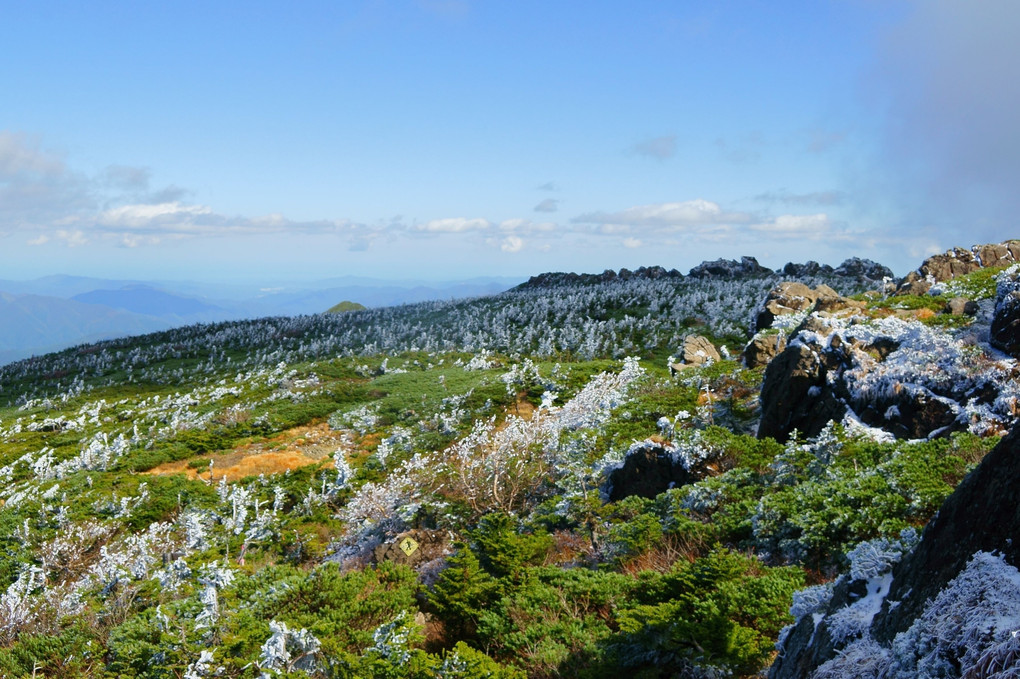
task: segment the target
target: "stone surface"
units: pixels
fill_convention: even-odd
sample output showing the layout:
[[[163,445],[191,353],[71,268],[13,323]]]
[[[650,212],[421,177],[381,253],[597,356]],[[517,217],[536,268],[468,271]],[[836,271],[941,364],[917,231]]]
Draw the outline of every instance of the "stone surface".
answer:
[[[760,333],[755,335],[745,347],[743,351],[743,359],[747,368],[754,368],[766,365],[777,355],[785,349],[787,344],[786,336],[781,333],[766,334]]]
[[[832,274],[834,270],[831,266],[820,264],[812,260],[805,263],[801,264],[791,262],[786,264],[781,271],[784,276],[797,277],[816,276],[822,274]]]
[[[715,362],[721,359],[720,355],[709,339],[699,335],[689,335],[684,339],[680,354],[680,359],[682,363],[692,366],[697,366],[702,365],[708,362]]]
[[[863,422],[871,426],[882,428],[900,439],[924,439],[936,434],[947,435],[961,426],[957,424],[953,407],[947,398],[935,395],[925,389],[909,390],[905,389],[886,398],[867,403],[854,403],[850,404]]]
[[[817,293],[805,284],[797,282],[788,281],[780,283],[769,292],[762,306],[758,311],[755,322],[755,329],[760,330],[770,328],[776,317],[807,310],[812,307],[817,299]]]
[[[934,255],[925,260],[919,269],[920,274],[925,277],[930,276],[939,282],[947,281],[977,270],[981,268],[981,264],[973,252],[962,248],[955,248],[943,254]]]
[[[645,445],[627,455],[623,465],[611,473],[609,479],[609,499],[613,502],[635,495],[647,498],[653,498],[672,487],[679,487],[694,480],[689,472],[665,450],[663,446],[648,441]]]
[[[1001,554],[1010,565],[1020,566],[1020,494],[1020,426],[997,445],[963,481],[944,503],[932,521],[925,527],[918,545],[893,567],[890,589],[871,625],[870,634],[878,642],[888,647],[896,635],[907,630],[922,613],[927,603],[949,584],[966,566],[975,553],[981,551]],[[826,619],[817,622],[806,614],[788,634],[769,673],[770,679],[793,679],[810,676],[820,665],[836,656],[840,651],[832,642]],[[860,598],[862,583],[843,580],[835,587],[832,598],[825,611],[828,615]]]
[[[836,268],[834,273],[838,275],[870,280],[873,281],[880,281],[885,278],[893,278],[893,272],[887,267],[868,259],[864,259],[856,257],[852,257],[847,259]]]
[[[909,273],[899,284],[896,294],[924,295],[930,288],[932,282],[947,281],[985,267],[1003,267],[1020,261],[1020,240],[1011,240],[1004,243],[976,245],[969,250],[962,248],[954,248],[944,253],[935,255],[925,260],[918,270]]]
[[[972,300],[962,297],[953,297],[947,304],[945,312],[954,315],[968,315],[973,316],[978,312],[979,308],[978,304]]]
[[[1015,358],[1020,358],[1020,276],[1014,274],[1006,279],[1000,280],[997,299],[990,329],[990,343]]]
[[[754,257],[743,256],[740,261],[721,259],[703,262],[690,270],[688,276],[695,278],[737,278],[755,276],[770,275],[774,273],[771,269],[761,266]]]
[[[804,344],[796,344],[788,347],[767,365],[760,397],[762,407],[761,418],[757,434],[759,438],[771,437],[784,443],[794,429],[807,436],[816,436],[831,419],[841,419],[847,407],[837,400],[827,378],[832,357],[824,357],[820,351]]]

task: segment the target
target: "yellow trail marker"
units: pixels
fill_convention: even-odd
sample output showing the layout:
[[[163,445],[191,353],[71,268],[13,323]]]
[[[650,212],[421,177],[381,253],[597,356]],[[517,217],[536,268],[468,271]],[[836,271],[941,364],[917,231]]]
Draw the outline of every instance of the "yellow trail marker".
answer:
[[[399,547],[407,556],[411,556],[419,547],[418,543],[414,539],[407,537],[399,543]]]

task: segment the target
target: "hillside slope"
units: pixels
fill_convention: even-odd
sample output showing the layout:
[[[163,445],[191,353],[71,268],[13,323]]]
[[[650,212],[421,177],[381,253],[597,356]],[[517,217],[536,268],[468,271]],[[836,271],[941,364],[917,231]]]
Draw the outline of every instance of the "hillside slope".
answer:
[[[778,676],[875,676],[830,660],[922,656],[941,622],[908,598],[891,567],[928,572],[929,535],[943,534],[959,544],[965,579],[984,581],[985,601],[1011,601],[1012,572],[982,551],[999,543],[961,537],[972,521],[938,517],[955,527],[923,530],[958,486],[965,499],[1007,479],[1000,469],[1020,407],[1016,359],[988,344],[991,321],[1010,311],[1018,270],[983,265],[934,283],[923,295],[889,295],[882,280],[799,268],[808,293],[745,261],[706,263],[704,276],[598,275],[595,280],[553,275],[496,296],[344,313],[204,324],[85,346],[0,367],[0,671],[3,676],[234,677],[578,677],[757,676],[771,666]],[[1002,625],[966,648],[1016,663],[1004,635],[1013,619],[997,609]],[[823,652],[799,653],[793,645],[814,638],[816,623],[840,637]],[[939,403],[937,427],[917,427],[907,403]],[[960,611],[979,610],[954,591],[952,568],[933,584]],[[769,412],[783,427],[767,437],[758,425]],[[880,632],[898,609],[913,615]],[[960,676],[949,653],[944,676]],[[809,436],[794,423],[819,423]]]

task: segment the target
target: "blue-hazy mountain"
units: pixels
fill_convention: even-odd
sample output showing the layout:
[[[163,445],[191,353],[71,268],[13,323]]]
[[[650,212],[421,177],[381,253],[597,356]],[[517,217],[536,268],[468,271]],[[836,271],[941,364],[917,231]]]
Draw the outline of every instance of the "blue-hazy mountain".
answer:
[[[93,290],[75,295],[71,299],[88,304],[100,305],[135,313],[164,318],[174,318],[191,319],[207,314],[211,315],[222,314],[225,310],[221,307],[193,298],[171,293],[143,284],[131,284],[118,289],[107,289]]]
[[[522,278],[481,278],[462,281],[392,281],[355,277],[341,277],[297,283],[272,281],[264,284],[239,282],[153,281],[120,280],[60,275],[52,275],[28,281],[0,280],[0,364],[92,341],[150,332],[189,324],[269,316],[285,316],[322,313],[340,301],[350,300],[373,308],[432,300],[470,297],[498,293],[522,282]]]

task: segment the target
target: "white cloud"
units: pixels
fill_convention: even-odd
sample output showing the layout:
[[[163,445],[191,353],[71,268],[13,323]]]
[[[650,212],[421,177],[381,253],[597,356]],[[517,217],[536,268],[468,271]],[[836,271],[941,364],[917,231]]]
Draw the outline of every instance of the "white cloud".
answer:
[[[55,237],[69,248],[80,247],[88,244],[89,240],[83,231],[79,230],[65,230],[61,229],[56,231]]]
[[[642,245],[642,241],[638,239],[632,237],[628,237],[623,240],[623,244],[625,248],[634,249],[639,247]]]
[[[458,233],[470,231],[482,231],[487,230],[491,227],[491,223],[487,219],[475,218],[471,219],[467,218],[446,218],[440,219],[432,220],[420,225],[414,225],[412,229],[418,231],[438,233]]]
[[[555,223],[551,222],[534,222],[524,219],[517,218],[502,221],[498,226],[499,230],[504,232],[511,231],[516,233],[529,234],[550,234],[558,230],[559,226]]]
[[[613,233],[628,230],[620,227],[649,227],[661,230],[682,230],[709,225],[736,223],[746,223],[752,220],[751,214],[724,211],[717,203],[701,199],[689,201],[642,205],[611,213],[600,212],[585,214],[573,219],[572,223],[597,225],[605,233]]]
[[[512,253],[516,253],[522,250],[524,246],[524,242],[520,237],[511,235],[502,240],[500,248],[503,252]]]
[[[27,244],[31,246],[38,246],[46,244],[50,240],[49,236],[41,233],[38,237],[28,240]]]
[[[44,151],[40,148],[38,142],[24,135],[8,131],[0,131],[0,178],[8,180],[15,180],[22,179],[29,175],[44,176],[58,176],[64,174],[66,170],[63,160],[55,154]]]
[[[124,205],[105,211],[98,216],[97,223],[104,226],[116,228],[147,229],[159,226],[166,226],[179,229],[183,224],[191,224],[194,217],[212,215],[214,211],[210,207],[195,205],[183,205],[177,202],[156,204]]]
[[[832,225],[828,216],[823,213],[808,215],[781,215],[770,221],[750,225],[749,228],[753,231],[764,233],[772,237],[789,238],[806,238],[815,239],[829,234],[832,230]]]

